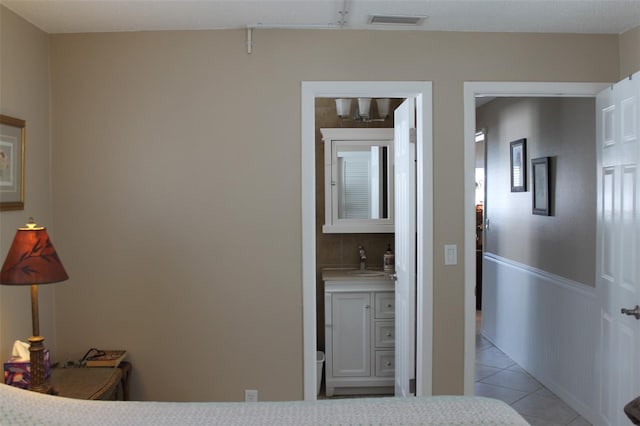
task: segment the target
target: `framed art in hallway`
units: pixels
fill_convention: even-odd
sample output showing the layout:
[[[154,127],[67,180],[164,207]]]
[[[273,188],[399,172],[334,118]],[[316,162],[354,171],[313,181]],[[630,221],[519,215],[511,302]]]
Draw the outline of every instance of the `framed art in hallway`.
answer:
[[[540,158],[532,159],[533,191],[533,208],[532,213],[538,215],[550,216],[549,194],[550,190],[549,171],[549,157],[542,157]]]
[[[526,180],[527,176],[526,165],[526,139],[525,138],[510,142],[510,168],[511,188],[511,192],[526,192]]]
[[[4,115],[0,115],[0,211],[11,210],[24,210],[24,187],[25,145],[25,121]]]

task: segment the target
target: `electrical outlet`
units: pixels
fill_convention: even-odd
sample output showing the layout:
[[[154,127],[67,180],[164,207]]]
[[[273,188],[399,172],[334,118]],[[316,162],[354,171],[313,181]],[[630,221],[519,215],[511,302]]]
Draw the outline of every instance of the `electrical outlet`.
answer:
[[[258,402],[258,390],[254,390],[249,389],[245,390],[245,402]]]

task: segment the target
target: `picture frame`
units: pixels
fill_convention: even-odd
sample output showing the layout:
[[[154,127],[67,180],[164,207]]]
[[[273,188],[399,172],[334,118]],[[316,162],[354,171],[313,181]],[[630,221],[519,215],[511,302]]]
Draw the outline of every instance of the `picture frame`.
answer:
[[[549,171],[550,157],[542,157],[540,158],[532,159],[531,161],[533,185],[532,196],[532,213],[536,215],[541,215],[550,216],[550,186]]]
[[[0,211],[17,210],[24,210],[24,187],[25,165],[25,132],[26,124],[24,120],[0,114]]]
[[[521,139],[510,142],[510,174],[511,192],[526,192],[527,185],[526,148],[526,138]]]

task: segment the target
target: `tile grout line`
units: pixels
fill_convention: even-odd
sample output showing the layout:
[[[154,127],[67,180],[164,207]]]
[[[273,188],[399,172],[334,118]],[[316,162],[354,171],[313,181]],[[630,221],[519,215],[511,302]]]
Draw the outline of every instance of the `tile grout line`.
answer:
[[[511,360],[512,364],[506,367],[497,367],[489,365],[476,361],[476,364],[498,370],[475,381],[477,383],[516,392],[525,393],[507,405],[515,409],[513,405],[543,389],[545,389],[550,392],[545,386],[540,383],[525,370],[524,373],[517,370],[511,370],[512,367],[516,366],[521,369],[523,368]],[[516,389],[502,385],[483,382],[484,380],[506,371],[524,374],[539,384],[537,389],[531,391],[527,391]],[[505,357],[510,358],[489,341],[489,346],[485,346],[476,350],[476,360],[478,359],[477,355],[482,352],[494,348],[504,355]],[[576,412],[576,415],[566,422],[565,421],[561,422],[563,425],[567,426],[581,418],[580,414]],[[548,422],[548,420],[532,415],[527,415],[528,417],[538,419],[545,422]],[[557,396],[551,392],[555,398],[562,402]],[[557,421],[551,421],[556,424],[561,424]],[[476,341],[476,347],[478,344]],[[540,397],[544,397],[542,394]]]

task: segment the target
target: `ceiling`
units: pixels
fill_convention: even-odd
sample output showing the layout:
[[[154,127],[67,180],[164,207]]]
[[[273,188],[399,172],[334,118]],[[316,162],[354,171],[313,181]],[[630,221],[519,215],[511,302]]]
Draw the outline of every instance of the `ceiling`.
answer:
[[[640,0],[371,0],[0,0],[2,4],[47,33],[59,33],[212,29],[253,28],[384,29],[440,31],[518,32],[601,33],[618,34],[640,25]],[[417,26],[382,24],[368,24],[369,15],[375,14],[401,16],[427,16],[423,23]]]

